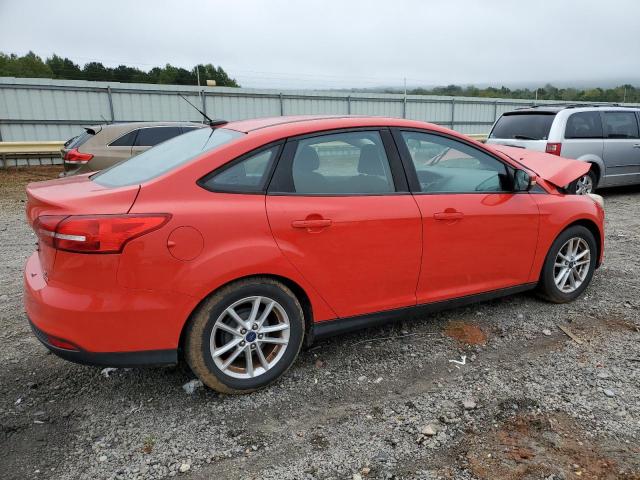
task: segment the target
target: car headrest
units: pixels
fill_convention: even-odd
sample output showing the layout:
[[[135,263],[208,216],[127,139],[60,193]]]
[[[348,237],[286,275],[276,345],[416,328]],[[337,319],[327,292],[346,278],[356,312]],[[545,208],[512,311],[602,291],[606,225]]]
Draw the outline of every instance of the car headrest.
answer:
[[[385,176],[385,173],[380,152],[380,147],[371,143],[370,145],[365,145],[361,147],[358,165],[358,173],[370,175]]]
[[[294,168],[297,172],[302,173],[310,173],[314,171],[319,168],[320,163],[318,155],[315,149],[309,146],[305,146],[296,154],[294,161]]]

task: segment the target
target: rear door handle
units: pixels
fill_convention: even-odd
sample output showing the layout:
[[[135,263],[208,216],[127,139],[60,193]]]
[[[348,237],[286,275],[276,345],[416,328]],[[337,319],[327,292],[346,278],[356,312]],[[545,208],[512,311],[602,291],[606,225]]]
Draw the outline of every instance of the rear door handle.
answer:
[[[294,220],[291,224],[293,228],[322,228],[329,227],[333,222],[329,219],[314,219],[310,220]]]
[[[433,218],[437,220],[453,220],[462,219],[465,215],[461,212],[438,212],[433,214]]]
[[[640,144],[633,144],[633,147],[631,148],[640,148]]]

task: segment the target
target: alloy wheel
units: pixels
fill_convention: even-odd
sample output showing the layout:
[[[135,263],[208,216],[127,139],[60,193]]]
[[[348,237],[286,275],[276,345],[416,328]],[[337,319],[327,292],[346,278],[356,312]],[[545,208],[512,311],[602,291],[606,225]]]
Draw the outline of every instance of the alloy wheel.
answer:
[[[556,285],[559,290],[565,293],[571,293],[578,289],[585,280],[589,272],[591,260],[591,251],[587,242],[582,238],[578,237],[574,237],[565,242],[558,252],[554,265],[554,280]]]
[[[227,375],[236,378],[254,378],[263,374],[275,366],[285,353],[289,341],[290,329],[290,322],[285,310],[278,302],[270,298],[262,296],[250,296],[237,301],[225,309],[215,322],[210,338],[210,352],[214,362],[219,369]]]
[[[585,195],[593,192],[594,188],[594,183],[592,178],[590,174],[585,174],[577,180],[576,185],[576,194],[581,195]]]

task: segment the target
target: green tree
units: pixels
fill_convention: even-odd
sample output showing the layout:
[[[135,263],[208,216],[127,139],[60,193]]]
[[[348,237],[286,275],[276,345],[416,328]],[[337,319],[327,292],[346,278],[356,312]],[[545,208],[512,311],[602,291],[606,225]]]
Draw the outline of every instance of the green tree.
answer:
[[[86,80],[99,81],[108,81],[113,80],[113,71],[109,68],[105,67],[102,63],[98,62],[90,62],[84,65],[83,72]]]
[[[48,58],[45,63],[50,69],[53,75],[53,78],[60,79],[72,79],[76,80],[80,79],[84,79],[84,73],[80,67],[68,58],[63,58],[53,53],[52,57]]]

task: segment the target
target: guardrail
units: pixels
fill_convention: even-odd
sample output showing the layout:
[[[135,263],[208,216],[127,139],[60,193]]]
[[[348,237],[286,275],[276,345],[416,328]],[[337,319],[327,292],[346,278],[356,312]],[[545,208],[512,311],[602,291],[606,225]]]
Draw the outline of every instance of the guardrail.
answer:
[[[486,141],[487,137],[487,135],[485,134],[466,134],[466,136],[473,138],[473,139],[483,143]]]
[[[50,160],[49,164],[60,163],[54,161],[60,159],[60,151],[64,143],[63,141],[41,141],[39,142],[0,142],[0,158],[2,161],[2,167],[5,168],[9,166],[9,162],[13,160],[14,165],[18,166],[21,162],[26,160],[26,164],[30,165],[30,159],[37,159],[39,165],[43,165],[42,160],[46,158]]]

